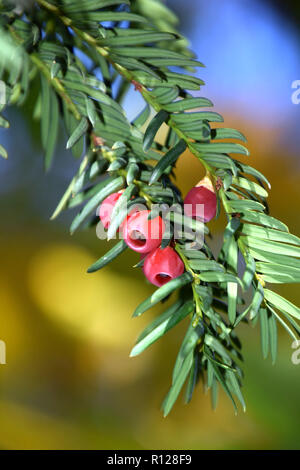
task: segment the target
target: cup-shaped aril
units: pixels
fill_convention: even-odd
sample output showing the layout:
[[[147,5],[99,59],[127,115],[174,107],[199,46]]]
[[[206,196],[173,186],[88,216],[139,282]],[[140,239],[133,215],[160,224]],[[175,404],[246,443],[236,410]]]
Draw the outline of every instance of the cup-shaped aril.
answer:
[[[217,198],[212,184],[210,180],[206,177],[198,183],[198,185],[194,187],[189,191],[184,200],[184,211],[186,215],[197,219],[202,221],[206,223],[213,219],[216,215],[217,203]]]
[[[165,230],[165,226],[164,222],[160,216],[158,216],[152,219],[147,219],[151,210],[141,210],[143,211],[136,212],[128,216],[122,226],[123,238],[126,244],[133,250],[140,253],[148,253],[156,248],[160,245]]]
[[[100,219],[105,229],[108,229],[109,225],[110,225],[112,212],[114,208],[115,205],[122,194],[124,190],[119,191],[111,194],[103,200],[100,207],[99,214]]]
[[[184,271],[184,265],[181,259],[174,249],[169,246],[165,248],[158,248],[154,250],[146,256],[143,267],[143,271],[147,279],[153,284],[159,287],[165,284],[171,280],[176,278],[181,275]]]

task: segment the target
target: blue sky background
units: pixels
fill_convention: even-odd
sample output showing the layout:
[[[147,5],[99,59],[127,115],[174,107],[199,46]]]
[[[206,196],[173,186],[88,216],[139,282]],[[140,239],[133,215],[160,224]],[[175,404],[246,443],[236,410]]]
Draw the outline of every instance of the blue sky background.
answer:
[[[300,80],[300,30],[272,6],[261,1],[249,0],[184,0],[184,12],[182,0],[167,0],[167,5],[176,11],[180,19],[180,30],[190,41],[193,50],[206,67],[198,70],[198,74],[205,82],[205,86],[197,94],[211,99],[217,111],[224,115],[226,122],[226,112],[269,129],[279,129],[279,144],[292,153],[298,153],[300,142],[300,134],[297,129],[300,116],[300,105],[293,104],[291,98],[293,92],[292,83],[296,80]],[[133,117],[140,108],[141,102],[137,93],[132,90],[127,97],[124,104],[130,117]]]
[[[288,20],[280,16],[276,10],[263,2],[254,0],[210,0],[209,2],[201,0],[185,0],[184,4],[187,16],[182,18],[182,29],[191,41],[192,47],[202,62],[206,65],[206,69],[199,71],[207,84],[203,89],[203,93],[211,98],[218,107],[230,106],[233,111],[246,113],[249,117],[260,121],[266,126],[266,119],[275,124],[284,123],[286,119],[299,118],[300,109],[291,102],[291,85],[293,81],[300,78],[300,65],[299,32]],[[169,0],[168,5],[175,7],[179,16],[182,8],[182,0]]]

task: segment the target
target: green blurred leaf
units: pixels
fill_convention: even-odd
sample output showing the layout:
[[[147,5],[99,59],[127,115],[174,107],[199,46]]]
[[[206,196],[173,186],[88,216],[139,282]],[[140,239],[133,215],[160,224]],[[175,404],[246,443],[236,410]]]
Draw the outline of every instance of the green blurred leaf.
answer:
[[[157,113],[148,126],[144,135],[143,146],[144,151],[148,151],[152,145],[153,142],[157,132],[164,122],[168,119],[169,115],[166,111],[162,110]]]
[[[250,310],[250,319],[254,319],[257,315],[259,311],[261,305],[264,298],[264,291],[260,283],[259,284],[258,282],[257,287],[252,300]]]
[[[141,44],[145,44],[150,42],[167,41],[176,39],[176,37],[173,33],[150,31],[140,30],[142,31],[135,30],[135,34],[126,34],[127,30],[123,29],[122,28],[117,36],[111,36],[98,40],[99,45],[103,46],[107,46],[112,48],[116,46],[137,46]],[[122,55],[123,47],[122,49],[118,49],[119,54]],[[144,57],[142,55],[138,57]],[[125,52],[126,55],[126,49]]]
[[[239,237],[248,247],[256,249],[257,248],[264,251],[269,252],[280,255],[284,255],[298,257],[300,256],[300,247],[297,247],[277,242],[273,241],[266,240],[266,241],[259,238],[255,238],[251,236],[243,236]]]
[[[247,210],[243,215],[243,220],[254,223],[264,225],[268,227],[276,229],[287,232],[289,231],[286,225],[276,219],[275,218],[262,213],[259,213]]]
[[[149,335],[152,331],[164,321],[169,318],[182,306],[184,302],[183,299],[180,298],[174,302],[171,306],[160,315],[153,320],[141,333],[138,337],[136,343],[138,343],[144,338]]]
[[[213,272],[206,272],[199,274],[199,277],[201,281],[206,282],[219,282],[217,283],[226,282],[241,283],[239,279],[231,274],[227,273],[223,273],[215,271]]]
[[[141,113],[136,117],[132,123],[135,126],[139,128],[143,126],[146,122],[148,119],[150,115],[150,106],[147,104]]]
[[[99,187],[98,191],[89,201],[75,218],[72,223],[70,229],[72,235],[75,231],[90,213],[95,210],[100,203],[108,196],[112,193],[118,191],[123,187],[124,183],[124,178],[120,176],[115,178],[114,177],[104,180]]]
[[[0,115],[0,127],[7,128],[11,127],[10,126],[9,121],[7,121],[4,117]]]
[[[198,151],[205,154],[208,153],[218,153],[225,154],[236,153],[244,155],[249,156],[249,151],[243,146],[239,144],[233,143],[208,143],[210,144],[202,143],[196,143],[195,146]]]
[[[201,155],[201,159],[205,161],[207,163],[219,169],[227,169],[231,171],[233,175],[237,175],[237,168],[231,157],[228,156],[223,154],[209,153],[208,153],[204,155]]]
[[[187,316],[191,312],[192,306],[191,302],[187,302],[177,310],[170,315],[162,314],[160,318],[161,320],[159,324],[157,319],[156,319],[154,328],[153,325],[149,327],[149,332],[147,335],[143,334],[142,339],[135,345],[130,354],[131,357],[136,356],[142,352],[172,328]]]
[[[248,224],[244,224],[242,228],[242,233],[249,236],[256,237],[260,239],[276,241],[293,244],[294,245],[300,245],[300,238],[287,232],[283,232],[269,228],[262,227]]]
[[[182,54],[176,52],[168,49],[164,49],[156,47],[117,47],[112,51],[116,54],[123,56],[132,57],[143,58],[144,60],[152,58],[159,58],[168,60],[169,59],[181,59],[183,58]],[[186,79],[195,80],[195,78],[186,75]]]
[[[177,399],[179,394],[188,375],[192,367],[193,363],[193,352],[191,352],[185,359],[183,364],[178,375],[177,376],[175,381],[172,385],[162,405],[164,416],[165,417],[168,415]]]
[[[277,314],[275,310],[274,311],[270,305],[268,305],[268,308],[273,315],[284,328],[288,333],[294,340],[297,340],[297,338],[293,331],[285,322],[279,315],[280,314]],[[300,333],[299,334],[300,336]]]
[[[98,118],[94,102],[90,99],[86,97],[86,107],[87,115],[93,127],[95,126],[97,119]]]
[[[214,337],[209,334],[206,334],[204,340],[205,344],[211,349],[215,351],[224,361],[227,366],[232,364],[232,361],[230,356],[225,348],[218,339]]]
[[[54,79],[58,74],[61,70],[61,63],[57,61],[53,61],[51,67],[50,73],[51,75],[51,79]]]
[[[225,242],[226,241],[229,240],[236,232],[240,225],[240,221],[239,218],[238,218],[232,217],[234,218],[231,218],[226,227],[224,233],[223,237]]]
[[[219,114],[215,112],[205,111],[201,111],[197,112],[184,113],[184,112],[172,115],[172,120],[180,126],[186,124],[190,124],[194,122],[202,121],[223,122],[223,117]],[[197,149],[202,152],[203,147],[198,147],[204,144],[194,144]],[[214,147],[212,144],[208,144],[211,152],[214,152]]]
[[[204,223],[199,220],[193,218],[180,213],[170,211],[166,217],[167,220],[171,220],[174,224],[174,230],[180,233],[183,228],[184,228],[186,233],[191,230],[200,236],[199,237],[203,234],[208,234],[209,232],[208,228],[206,227]],[[188,235],[187,233],[184,235]]]
[[[299,269],[296,267],[289,266],[285,266],[280,264],[276,264],[263,262],[256,262],[256,267],[258,272],[260,272],[264,274],[285,274],[290,275],[296,277],[294,278],[299,277]],[[292,257],[291,260],[292,262]]]
[[[79,175],[76,177],[76,181],[72,192],[75,195],[79,193],[86,185],[91,183],[94,179],[103,173],[106,168],[108,162],[104,159],[100,159],[95,161],[89,167]]]
[[[203,272],[204,271],[214,271],[225,272],[225,267],[213,260],[201,259],[190,259],[189,263],[189,267],[195,270]]]
[[[168,112],[180,112],[197,108],[204,107],[209,107],[214,106],[212,102],[206,98],[194,97],[196,98],[188,98],[179,100],[172,103],[170,103],[164,106],[164,109]]]
[[[50,128],[50,115],[51,97],[50,93],[51,89],[46,79],[43,75],[40,76],[41,82],[41,96],[42,104],[41,127],[41,135],[43,147],[46,148],[47,144],[49,128]]]
[[[139,82],[145,86],[149,88],[154,88],[158,87],[160,88],[164,87],[169,88],[180,87],[181,89],[194,90],[199,90],[201,85],[205,83],[200,79],[193,76],[166,71],[164,73],[165,80],[161,81],[151,77],[149,75],[142,72],[135,73],[135,79]]]
[[[82,0],[79,2],[70,3],[72,2],[65,3],[65,7],[66,11],[70,14],[76,12],[80,13],[84,13],[89,11],[98,10],[99,8],[103,8],[115,5],[120,5],[125,4],[130,5],[130,4],[129,0]]]
[[[141,23],[147,23],[147,20],[143,17],[139,15],[133,13],[123,12],[125,11],[117,12],[113,11],[85,12],[83,16],[81,11],[72,13],[72,19],[77,20],[81,20],[85,22],[88,20],[98,22],[102,22],[111,21],[115,22],[126,21]]]
[[[67,208],[71,208],[75,207],[79,205],[83,202],[93,197],[100,189],[101,191],[103,181],[100,181],[100,182],[90,187],[83,191],[82,191],[75,196],[70,198],[67,204]],[[75,190],[75,186],[74,184],[74,188]]]
[[[246,260],[245,258],[246,265],[242,280],[242,283],[245,291],[247,291],[250,287],[254,277],[256,269],[256,264],[254,259],[248,252]]]
[[[204,67],[204,65],[200,62],[194,59],[193,59],[186,57],[180,56],[182,57],[175,58],[171,57],[157,58],[152,58],[148,61],[154,66],[159,68],[164,67],[170,66],[185,67]]]
[[[185,403],[187,404],[191,401],[194,390],[197,384],[198,376],[198,365],[199,361],[198,354],[195,354],[194,356],[192,368],[191,369],[187,387],[185,395]]]
[[[270,342],[270,349],[272,361],[273,364],[275,364],[277,356],[278,342],[277,326],[276,317],[270,312],[268,319],[269,336]]]
[[[259,313],[260,324],[261,332],[261,346],[264,360],[265,359],[266,359],[268,355],[269,351],[269,335],[268,320],[268,316],[267,309],[265,308],[260,308]]]
[[[212,129],[212,139],[214,140],[231,139],[235,139],[240,140],[244,142],[248,142],[245,136],[240,132],[234,129],[228,128],[215,128],[217,129]]]
[[[44,76],[41,75],[41,97],[42,101],[41,103],[42,107],[41,122],[41,133],[43,146],[45,150],[45,168],[49,170],[51,163],[56,144],[58,134],[59,118],[59,106],[57,96]]]
[[[127,215],[129,210],[129,202],[132,197],[137,191],[137,187],[132,182],[125,190],[117,201],[113,208],[111,215],[111,220],[108,228],[107,235],[107,239],[109,240],[113,238],[121,224]]]
[[[211,365],[214,371],[214,373],[219,382],[223,388],[225,392],[230,399],[234,407],[236,413],[237,411],[237,409],[236,404],[228,387],[221,372],[220,371],[218,366],[212,361],[211,360]]]
[[[78,142],[81,137],[87,132],[89,125],[87,120],[84,116],[84,118],[82,118],[80,122],[70,137],[66,145],[66,148],[69,149]]]
[[[263,280],[268,283],[273,283],[277,284],[284,283],[296,283],[300,282],[300,276],[298,272],[298,277],[293,276],[295,275],[280,273],[275,273],[277,272],[270,274],[263,274],[262,277]]]
[[[195,318],[193,317],[178,353],[173,371],[172,378],[172,383],[175,383],[178,376],[183,366],[185,360],[188,355],[195,350],[197,344],[204,333],[204,328],[200,323],[194,326],[194,322]]]
[[[158,181],[158,180],[169,166],[173,166],[174,164],[182,153],[186,150],[187,146],[187,145],[184,140],[180,140],[175,146],[168,151],[156,165],[152,173],[149,183],[150,185]]]
[[[170,88],[169,89],[164,87],[160,88],[161,87],[156,87],[152,93],[155,98],[158,102],[160,104],[164,105],[168,104],[174,100],[179,96],[179,88],[176,86],[174,86]]]
[[[123,252],[128,248],[128,247],[124,241],[125,240],[122,240],[119,242],[110,250],[103,256],[92,265],[88,268],[87,273],[92,273],[98,271],[111,262]]]
[[[193,279],[190,273],[186,272],[180,276],[170,281],[164,285],[160,287],[148,298],[144,301],[138,306],[133,314],[133,317],[137,317],[139,316],[150,308],[155,305],[169,295],[174,291],[187,284],[192,282]]]
[[[136,178],[138,177],[139,173],[139,166],[135,163],[129,163],[128,167],[127,168],[127,173],[126,180],[128,185],[131,185]]]
[[[186,249],[182,249],[183,253],[187,258],[191,260],[194,259],[198,259],[207,260],[207,256],[202,251],[194,249],[189,249],[191,250]]]
[[[48,131],[46,147],[45,160],[45,167],[47,171],[50,168],[57,141],[59,126],[59,105],[58,100],[55,93],[51,89],[50,94],[50,105],[49,109],[50,117],[50,126]]]
[[[236,376],[235,373],[230,370],[228,370],[227,372],[226,370],[226,375],[228,378],[228,382],[231,386],[232,390],[235,394],[239,400],[243,408],[244,413],[246,410],[246,405],[238,381]]]
[[[267,252],[257,248],[249,247],[249,253],[255,258],[259,260],[269,262],[280,265],[286,266],[290,266],[295,268],[300,269],[300,260],[289,256],[274,254],[271,252]]]
[[[135,76],[137,71],[141,71],[146,73],[147,74],[160,82],[162,82],[162,80],[161,76],[156,73],[154,68],[151,68],[150,65],[146,65],[145,63],[140,60],[136,59],[132,57],[121,57],[118,55],[111,54],[110,56],[112,60],[116,62],[120,65],[128,69],[133,71],[134,78],[136,78]]]
[[[265,210],[265,208],[262,204],[255,201],[249,200],[243,199],[245,200],[231,200],[227,201],[231,213],[234,212],[243,213],[248,211],[251,210],[261,211],[261,212]]]
[[[239,177],[234,177],[232,183],[242,188],[255,193],[264,198],[268,198],[268,194],[266,190],[261,186],[256,183],[245,178]]]
[[[117,158],[111,162],[107,170],[108,171],[110,172],[117,171],[120,169],[124,168],[127,164],[128,162],[126,158],[118,157],[120,158]]]
[[[83,158],[78,171],[74,178],[71,181],[68,187],[57,206],[50,219],[52,220],[58,216],[66,206],[68,201],[71,196],[76,183],[77,179],[81,176],[89,162],[89,159],[87,155]]]
[[[268,289],[264,289],[264,294],[267,301],[271,303],[274,307],[283,312],[285,312],[299,320],[300,320],[300,309],[290,302],[278,294]]]
[[[8,155],[6,150],[1,144],[0,146],[0,154],[3,158],[7,159],[8,157]]]

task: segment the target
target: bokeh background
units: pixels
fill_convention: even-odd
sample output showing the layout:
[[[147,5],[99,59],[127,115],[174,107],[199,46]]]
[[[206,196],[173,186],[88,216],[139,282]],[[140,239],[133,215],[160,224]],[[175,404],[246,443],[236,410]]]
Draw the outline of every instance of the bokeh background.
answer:
[[[85,274],[86,268],[107,250],[107,244],[98,240],[94,230],[69,235],[68,228],[74,213],[65,214],[52,223],[49,217],[79,163],[64,150],[65,136],[61,134],[61,144],[50,172],[44,175],[38,127],[30,122],[31,108],[24,110],[7,112],[12,124],[10,131],[1,131],[0,137],[9,151],[9,160],[0,162],[1,193],[0,246],[0,295],[1,307],[0,338],[7,343],[7,365],[0,365],[0,448],[9,449],[299,449],[300,392],[299,367],[291,363],[291,341],[285,332],[280,331],[279,359],[275,366],[261,356],[259,330],[241,327],[240,334],[244,344],[246,413],[234,414],[231,404],[221,392],[217,411],[212,411],[209,398],[199,386],[190,405],[185,406],[181,397],[168,418],[164,419],[160,411],[160,404],[169,387],[172,368],[184,332],[182,324],[140,357],[129,359],[129,353],[139,332],[159,311],[159,307],[137,319],[130,318],[135,306],[154,290],[146,284],[140,270],[130,268],[137,260],[135,254],[126,253],[110,266],[93,275]],[[168,4],[176,10],[181,20],[181,29],[189,38],[198,56],[207,66],[199,72],[206,83],[200,94],[214,100],[216,110],[224,115],[226,127],[235,127],[248,136],[251,163],[266,174],[272,183],[270,202],[273,215],[284,220],[295,234],[300,234],[299,191],[300,107],[292,103],[292,82],[300,78],[300,22],[299,7],[297,1],[247,0],[184,0],[169,0]],[[197,160],[186,153],[179,161],[177,173],[183,194],[201,178],[202,170]],[[295,303],[300,303],[299,286],[289,285],[275,289]],[[133,114],[140,104],[135,93],[126,103],[128,114]],[[221,222],[213,222],[217,241],[221,236]]]

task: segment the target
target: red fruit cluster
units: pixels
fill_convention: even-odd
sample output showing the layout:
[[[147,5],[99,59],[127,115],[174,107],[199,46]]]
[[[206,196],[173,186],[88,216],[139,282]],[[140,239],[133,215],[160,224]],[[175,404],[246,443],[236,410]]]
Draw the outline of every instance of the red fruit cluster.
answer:
[[[135,211],[127,216],[121,227],[125,243],[133,250],[141,254],[144,259],[143,271],[147,279],[156,286],[160,286],[177,277],[184,272],[184,265],[177,253],[170,247],[160,248],[160,247],[165,228],[164,220],[159,216],[152,219],[148,219],[151,210],[142,210],[140,211]],[[104,227],[107,229],[110,224],[112,211],[115,205],[122,193],[122,190],[117,193],[113,193],[104,200],[100,206],[99,215]]]
[[[184,210],[185,214],[189,216],[197,219],[202,221],[206,223],[213,219],[216,215],[217,203],[217,198],[212,184],[209,178],[205,177],[194,187],[189,191],[184,200]]]
[[[184,271],[184,265],[181,259],[170,245],[165,248],[161,248],[161,243],[165,229],[165,225],[163,219],[159,216],[149,220],[150,210],[133,210],[127,217],[120,227],[122,231],[125,243],[133,250],[141,254],[144,259],[143,271],[147,279],[153,284],[160,287],[175,278],[181,275]],[[216,214],[217,200],[212,184],[208,178],[204,178],[198,185],[190,190],[184,201],[185,206],[184,209],[186,214],[194,218],[197,218],[205,222],[210,221]],[[99,215],[105,229],[109,227],[114,206],[124,191],[120,191],[109,196],[102,202],[100,209]],[[199,217],[198,204],[202,204],[204,211],[204,215]]]
[[[110,224],[112,212],[115,205],[122,194],[124,190],[120,190],[119,192],[113,193],[104,199],[100,207],[99,214],[99,216],[103,225],[105,229],[109,229],[108,228]]]
[[[135,251],[141,253],[148,253],[158,247],[161,243],[165,228],[164,222],[160,216],[158,216],[152,219],[148,219],[151,210],[143,210],[128,216],[123,225],[123,236],[124,240],[129,247]]]
[[[165,284],[171,280],[183,274],[184,270],[184,265],[181,259],[173,249],[169,245],[165,248],[158,248],[153,251],[146,256],[143,267],[143,271],[147,279],[153,284],[159,287]]]

